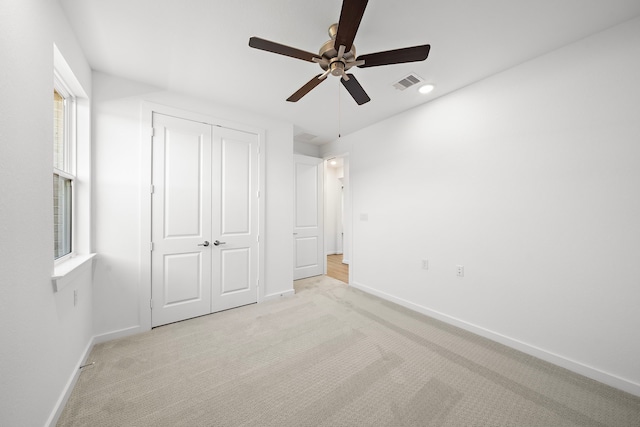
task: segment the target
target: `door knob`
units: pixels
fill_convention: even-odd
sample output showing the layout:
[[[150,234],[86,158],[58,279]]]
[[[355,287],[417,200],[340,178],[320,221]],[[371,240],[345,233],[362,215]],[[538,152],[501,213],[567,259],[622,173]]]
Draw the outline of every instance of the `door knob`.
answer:
[[[218,240],[217,240],[212,243],[216,246],[227,244],[225,243],[227,242],[221,242]]]
[[[198,246],[202,246],[206,247],[210,245],[210,242],[208,241],[203,242],[205,243],[199,244],[198,245]]]

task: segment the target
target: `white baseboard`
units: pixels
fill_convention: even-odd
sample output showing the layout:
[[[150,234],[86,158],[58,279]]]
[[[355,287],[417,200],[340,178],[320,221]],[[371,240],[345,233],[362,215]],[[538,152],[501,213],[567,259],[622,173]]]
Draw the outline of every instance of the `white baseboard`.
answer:
[[[84,365],[95,343],[93,337],[87,345],[64,388],[50,416],[45,425],[51,427],[56,425],[61,415],[72,392],[81,372],[80,367]]]
[[[139,325],[135,326],[95,336],[93,340],[94,340],[94,344],[97,344],[133,335],[144,332],[143,328]]]
[[[290,297],[294,295],[295,293],[295,289],[291,289],[286,291],[272,294],[266,295],[263,297],[262,302],[267,302],[267,301]]]
[[[96,344],[131,335],[142,332],[140,326],[133,327],[127,328],[121,330],[92,337],[83,352],[63,390],[50,416],[45,425],[52,427],[56,425],[65,407],[78,379],[81,372],[80,367],[86,364],[89,355]]]
[[[364,292],[395,303],[404,307],[486,338],[566,369],[636,396],[640,396],[640,384],[625,379],[537,347],[478,326],[412,302],[372,288],[357,282],[351,282],[350,285]]]

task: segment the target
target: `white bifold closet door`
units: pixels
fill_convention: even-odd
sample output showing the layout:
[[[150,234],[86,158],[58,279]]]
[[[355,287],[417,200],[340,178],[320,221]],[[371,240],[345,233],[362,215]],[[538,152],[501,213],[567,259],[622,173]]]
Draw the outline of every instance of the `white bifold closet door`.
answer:
[[[258,136],[251,133],[154,113],[153,118],[154,133],[152,147],[152,327],[257,302],[259,213],[258,208]]]

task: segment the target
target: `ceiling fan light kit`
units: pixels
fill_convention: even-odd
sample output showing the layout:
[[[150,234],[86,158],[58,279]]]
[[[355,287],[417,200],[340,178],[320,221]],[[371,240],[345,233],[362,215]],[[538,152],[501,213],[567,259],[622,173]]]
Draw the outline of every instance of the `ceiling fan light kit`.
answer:
[[[257,37],[251,37],[249,41],[250,47],[294,58],[317,63],[324,72],[314,77],[289,97],[287,101],[296,102],[325,80],[330,75],[339,77],[342,84],[359,106],[371,100],[353,74],[346,72],[355,67],[362,68],[411,62],[424,61],[428,56],[430,49],[429,44],[369,54],[357,57],[355,47],[353,43],[367,4],[369,0],[343,0],[339,22],[330,26],[328,31],[331,39],[321,46],[318,55]]]

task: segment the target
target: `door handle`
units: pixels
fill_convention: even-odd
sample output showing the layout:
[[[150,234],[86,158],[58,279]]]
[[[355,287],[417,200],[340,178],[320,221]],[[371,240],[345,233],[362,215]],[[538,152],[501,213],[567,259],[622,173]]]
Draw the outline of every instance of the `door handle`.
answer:
[[[227,244],[225,243],[227,242],[221,242],[218,240],[217,240],[212,243],[216,246]]]
[[[205,243],[199,244],[198,245],[198,246],[202,246],[206,247],[210,245],[210,242],[208,241],[203,242]]]

